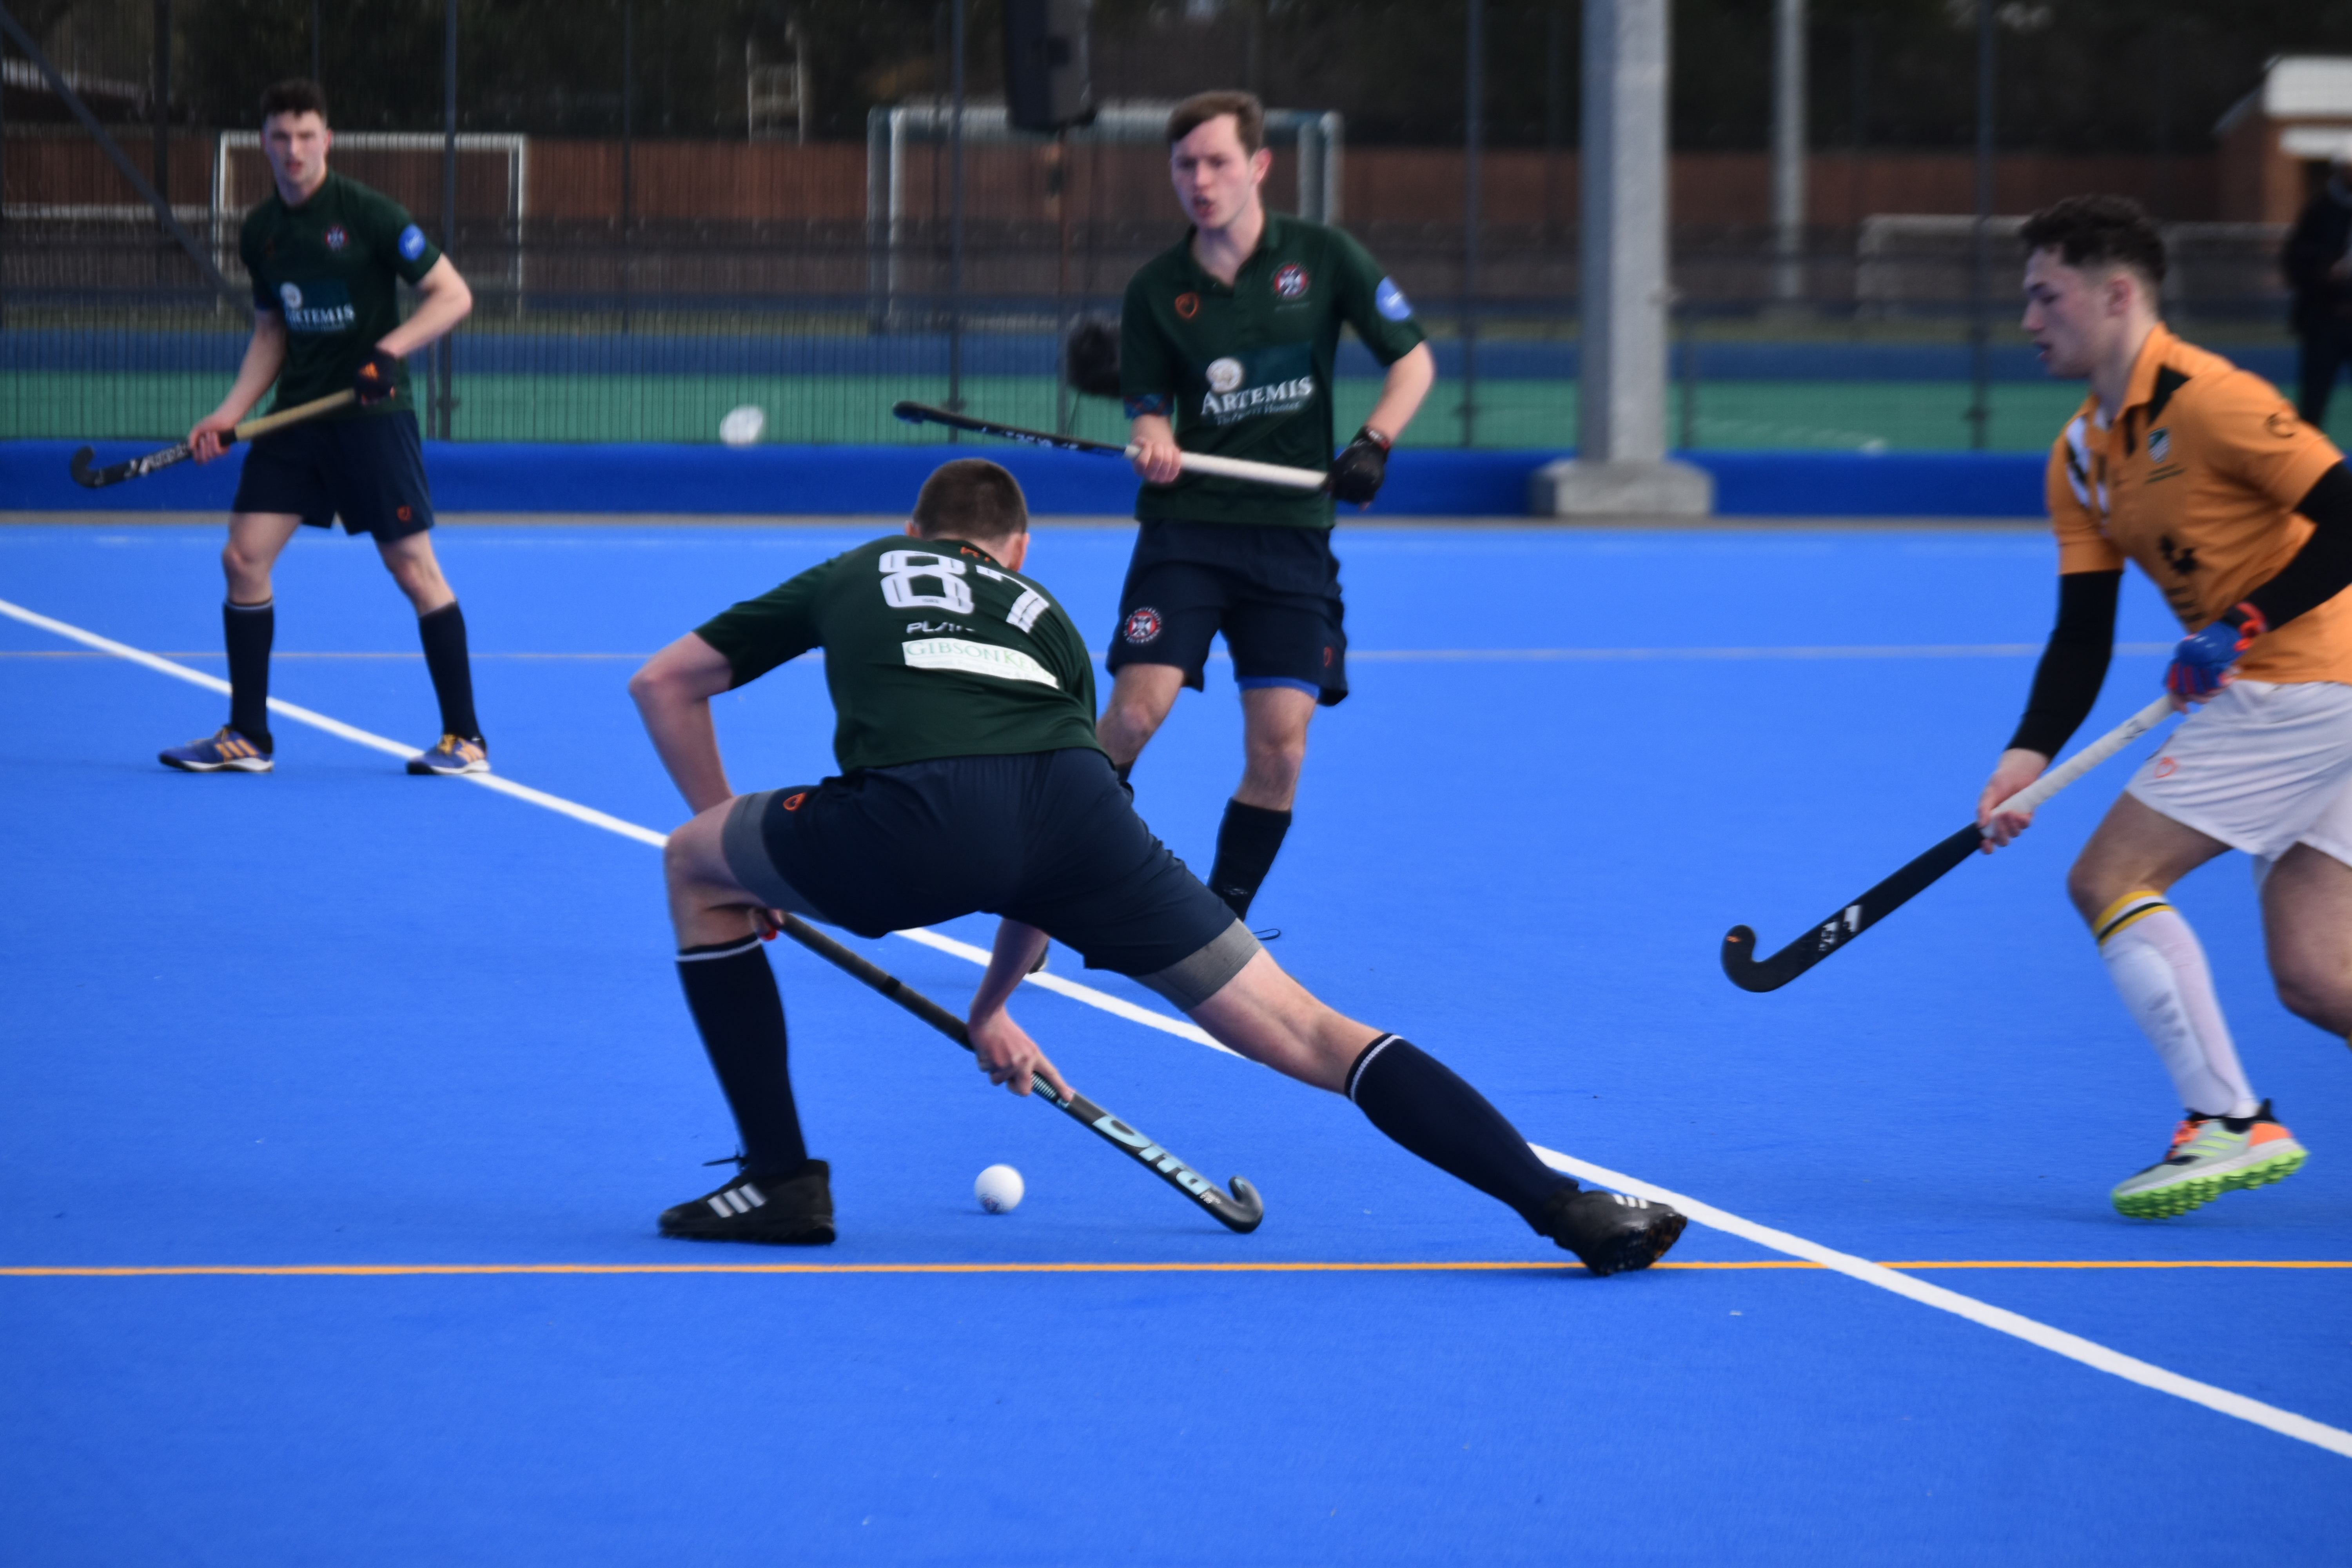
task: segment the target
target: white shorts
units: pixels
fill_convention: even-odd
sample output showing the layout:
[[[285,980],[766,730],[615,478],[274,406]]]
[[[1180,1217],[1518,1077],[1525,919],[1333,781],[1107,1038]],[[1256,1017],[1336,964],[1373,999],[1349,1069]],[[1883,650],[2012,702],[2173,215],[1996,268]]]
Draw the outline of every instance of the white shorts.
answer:
[[[2189,715],[2129,783],[2126,792],[2157,812],[2255,858],[2257,880],[2296,843],[2304,843],[2352,866],[2352,686],[2332,682],[2271,683],[2240,679]]]

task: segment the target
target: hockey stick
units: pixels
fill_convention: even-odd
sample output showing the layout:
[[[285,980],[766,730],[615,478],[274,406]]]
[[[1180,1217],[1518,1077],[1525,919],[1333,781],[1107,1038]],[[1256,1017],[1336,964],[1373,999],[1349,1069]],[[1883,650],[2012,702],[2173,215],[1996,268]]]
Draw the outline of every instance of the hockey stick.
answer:
[[[1064,1098],[1043,1075],[1032,1074],[1033,1094],[1080,1122],[1178,1189],[1228,1228],[1244,1235],[1254,1231],[1263,1220],[1263,1198],[1244,1177],[1233,1177],[1230,1195],[1139,1131],[1077,1093]],[[800,944],[888,998],[968,1050],[973,1050],[965,1023],[885,971],[790,914],[784,914],[781,930]]]
[[[909,424],[931,424],[1051,448],[1130,458],[1139,448],[1029,429],[971,416],[904,400],[894,405],[894,416]],[[1188,452],[1181,454],[1181,466],[1188,472],[1247,480],[1301,490],[1320,490],[1327,487],[1328,476],[1318,471]]]
[[[142,477],[188,459],[194,455],[186,441],[157,451],[100,468],[93,467],[94,447],[82,446],[69,459],[73,480],[85,488],[103,488]],[[222,449],[353,402],[356,393],[348,389],[288,409],[240,423],[222,439]]]
[[[1867,890],[1814,930],[1763,961],[1755,957],[1756,933],[1745,924],[1734,927],[1723,941],[1719,955],[1726,975],[1736,984],[1754,994],[1775,990],[1806,972],[1950,871],[1975,851],[1983,840],[1983,831],[1972,822]],[[2033,810],[2158,724],[2171,711],[2171,698],[2159,698],[2121,724],[1995,807],[1995,814]]]

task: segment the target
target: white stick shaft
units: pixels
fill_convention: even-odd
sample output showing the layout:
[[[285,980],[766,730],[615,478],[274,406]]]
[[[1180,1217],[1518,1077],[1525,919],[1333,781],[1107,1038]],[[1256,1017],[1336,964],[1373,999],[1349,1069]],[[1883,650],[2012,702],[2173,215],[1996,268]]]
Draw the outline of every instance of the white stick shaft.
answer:
[[[1207,475],[1244,479],[1276,486],[1308,490],[1322,489],[1327,477],[1321,472],[1276,465],[1185,452],[1181,455],[1183,470]],[[1140,454],[1139,445],[1129,445],[1125,453],[1130,459]]]
[[[1994,807],[1994,815],[2032,811],[2161,722],[2172,710],[2170,697],[2158,699],[2112,731]]]

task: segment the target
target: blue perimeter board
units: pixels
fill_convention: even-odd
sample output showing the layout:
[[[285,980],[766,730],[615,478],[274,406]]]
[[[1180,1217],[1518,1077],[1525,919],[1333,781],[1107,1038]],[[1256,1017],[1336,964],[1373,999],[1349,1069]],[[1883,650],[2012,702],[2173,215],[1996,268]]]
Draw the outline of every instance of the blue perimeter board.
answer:
[[[1837,1276],[1805,1269],[1330,1273],[1317,1263],[1559,1262],[1508,1213],[1398,1152],[1339,1100],[1054,994],[1016,1007],[1076,1084],[1214,1175],[1245,1172],[1268,1195],[1265,1228],[1234,1237],[1060,1117],[990,1089],[952,1046],[796,948],[773,949],[813,1147],[835,1163],[843,1238],[814,1255],[663,1243],[654,1213],[713,1184],[733,1137],[677,993],[654,849],[281,720],[273,776],[170,774],[152,752],[220,722],[223,698],[0,617],[0,845],[16,896],[0,901],[0,1265],[1302,1264],[1301,1272],[0,1278],[0,1555],[29,1563],[1181,1563],[2135,1564],[2168,1559],[2200,1521],[2245,1519],[2281,1562],[2341,1562],[2352,1531],[2352,1462]],[[1317,721],[1295,829],[1257,909],[1283,963],[1350,1016],[1402,1031],[1475,1081],[1537,1141],[1867,1258],[2152,1262],[2352,1259],[2352,1082],[2342,1046],[2285,1015],[2268,993],[2250,879],[2234,855],[2181,884],[2254,1078],[2315,1153],[2296,1178],[2163,1224],[2117,1219],[2105,1188],[2159,1152],[2177,1108],[2063,897],[2063,868],[2126,775],[2122,760],[2052,805],[2019,847],[1965,867],[1788,990],[1751,997],[1723,981],[1715,948],[1736,920],[1776,945],[1960,823],[2022,700],[2053,602],[2048,539],[1973,531],[1396,530],[1343,535],[1354,694]],[[532,526],[449,530],[437,543],[471,626],[481,709],[501,775],[656,829],[681,816],[622,688],[637,657],[871,530]],[[2336,1427],[2352,1426],[2352,1342],[2343,1271],[2163,1268],[1944,1271],[1919,1278]],[[217,527],[0,527],[0,598],[217,673]],[[279,696],[415,745],[436,729],[410,613],[368,547],[306,532],[278,567]],[[1229,666],[1178,707],[1135,775],[1140,809],[1181,856],[1205,860],[1240,755]],[[822,663],[803,660],[714,705],[740,788],[830,772]],[[1115,619],[1124,530],[1046,528],[1030,563],[1098,646]],[[2178,628],[2135,578],[2098,728],[2139,706]],[[980,973],[953,956],[895,939],[852,944],[953,1008]],[[980,1215],[969,1184],[996,1160],[1028,1177],[1016,1215]],[[1675,1261],[1768,1261],[1757,1246],[1695,1226]],[[1159,1000],[1057,950],[1055,971],[1157,1011]]]
[[[787,515],[906,514],[925,476],[950,456],[987,456],[1018,476],[1037,515],[1131,516],[1137,480],[1116,457],[1063,452],[982,441],[964,446],[772,446],[737,450],[709,445],[428,444],[426,463],[437,508],[449,512]],[[2046,456],[2033,453],[1884,453],[1710,450],[1677,455],[1715,475],[1722,516],[2014,518],[2042,515]],[[0,511],[225,510],[233,500],[243,453],[201,468],[187,462],[123,485],[89,490],[73,483],[68,468],[76,442],[0,442]],[[1528,479],[1539,466],[1574,453],[1405,448],[1392,459],[1389,482],[1365,517],[1514,517],[1527,514]],[[100,442],[96,461],[102,466],[156,449],[152,443]]]

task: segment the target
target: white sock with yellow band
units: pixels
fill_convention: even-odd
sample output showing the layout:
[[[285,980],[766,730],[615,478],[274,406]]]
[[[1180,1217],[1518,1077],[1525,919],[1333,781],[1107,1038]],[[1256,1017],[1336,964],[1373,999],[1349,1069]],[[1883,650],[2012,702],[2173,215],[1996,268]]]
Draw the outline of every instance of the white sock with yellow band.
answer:
[[[2206,958],[2191,928],[2158,892],[2138,889],[2115,900],[2093,926],[2100,952],[2124,1003],[2154,1046],[2171,1076],[2183,1106],[2192,1112],[2236,1117],[2251,1116],[2261,1105],[2243,1072],[2215,995]]]

